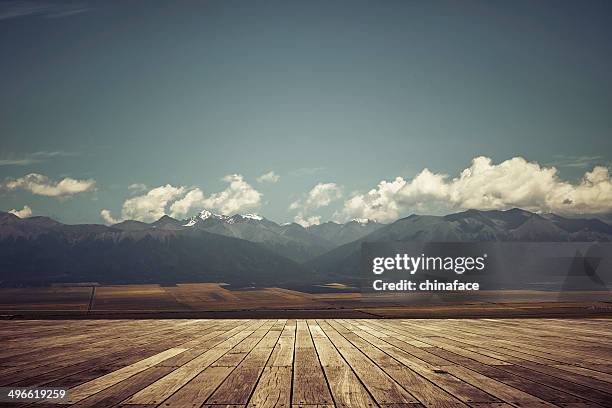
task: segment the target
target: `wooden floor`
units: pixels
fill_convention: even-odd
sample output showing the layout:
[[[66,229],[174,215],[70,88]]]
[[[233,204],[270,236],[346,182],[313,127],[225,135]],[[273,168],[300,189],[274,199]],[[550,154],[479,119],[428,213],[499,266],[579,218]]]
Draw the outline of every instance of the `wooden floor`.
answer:
[[[512,407],[612,407],[612,319],[519,319],[371,320],[335,319],[313,320],[152,320],[0,321],[0,386],[70,387],[70,405],[77,407],[302,407]]]

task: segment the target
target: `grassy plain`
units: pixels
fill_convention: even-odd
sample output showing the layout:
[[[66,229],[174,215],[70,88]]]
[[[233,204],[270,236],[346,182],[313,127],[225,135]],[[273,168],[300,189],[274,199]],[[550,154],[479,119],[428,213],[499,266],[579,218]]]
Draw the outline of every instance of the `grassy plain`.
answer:
[[[564,293],[537,291],[481,291],[477,297],[449,296],[442,298],[425,294],[399,295],[394,293],[376,296],[327,288],[326,292],[312,293],[281,288],[230,288],[222,284],[212,283],[199,283],[168,286],[152,284],[142,285],[90,286],[59,286],[39,288],[0,288],[0,312],[5,318],[24,317],[99,317],[104,318],[145,317],[206,317],[210,318],[267,317],[299,318],[320,317],[407,317],[417,318],[511,316],[593,316],[612,315],[612,300],[607,292],[580,292]]]

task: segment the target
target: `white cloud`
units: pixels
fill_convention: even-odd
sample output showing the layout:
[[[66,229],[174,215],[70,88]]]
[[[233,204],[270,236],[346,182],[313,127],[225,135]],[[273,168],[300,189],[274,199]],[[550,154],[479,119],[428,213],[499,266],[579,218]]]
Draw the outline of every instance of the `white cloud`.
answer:
[[[296,201],[290,205],[290,209],[301,209],[310,210],[328,206],[333,201],[342,197],[342,192],[340,187],[334,183],[317,183],[308,193],[305,199]]]
[[[199,208],[203,206],[204,200],[204,194],[199,188],[195,188],[190,191],[181,199],[176,201],[171,205],[170,210],[170,216],[179,219],[183,218],[193,209]]]
[[[258,208],[261,204],[261,194],[245,181],[241,175],[236,174],[226,176],[222,179],[230,184],[225,190],[206,197],[200,188],[175,187],[169,184],[151,189],[145,194],[127,199],[123,204],[120,218],[114,218],[109,210],[103,209],[100,214],[105,222],[111,224],[125,220],[154,221],[167,214],[175,218],[183,218],[195,209],[200,210],[204,208],[215,210],[223,214],[232,215],[243,210]]]
[[[321,222],[321,216],[312,216],[306,217],[302,214],[300,213],[294,217],[294,222],[301,225],[305,228],[314,225],[319,225]]]
[[[147,190],[148,188],[146,184],[140,183],[133,183],[128,186],[128,189],[135,192],[143,192]]]
[[[281,177],[278,175],[273,171],[270,171],[266,173],[257,178],[257,181],[260,183],[268,182],[269,183],[277,183]]]
[[[342,196],[342,191],[341,187],[334,183],[317,183],[308,193],[304,199],[293,202],[288,209],[293,210],[298,210],[298,214],[294,217],[294,221],[306,227],[307,226],[321,223],[320,222],[320,216],[311,216],[307,215],[312,211],[322,207],[326,207],[332,202],[341,198]]]
[[[108,223],[115,223],[123,220],[154,221],[165,215],[167,205],[185,193],[185,187],[176,187],[169,184],[154,188],[145,194],[127,199],[123,205],[120,219],[115,219],[108,210],[101,210],[101,217]]]
[[[28,205],[24,205],[23,209],[20,210],[14,209],[9,210],[8,212],[13,214],[19,217],[19,218],[23,218],[28,217],[32,215],[32,211],[30,207]]]
[[[102,209],[104,210],[101,210],[100,214],[104,221],[108,224],[115,224],[120,222],[122,220],[118,220],[112,217],[112,215],[110,211],[106,209]]]
[[[556,168],[552,167],[544,167],[519,157],[512,158],[499,164],[493,164],[491,159],[483,156],[473,159],[471,166],[463,170],[456,179],[448,180],[448,175],[431,173],[427,168],[411,180],[406,180],[399,176],[392,182],[381,181],[377,187],[364,194],[356,194],[344,203],[344,207],[335,217],[340,220],[355,218],[369,218],[381,221],[392,221],[411,212],[432,213],[464,209],[503,209],[518,207],[538,212],[553,212],[561,214],[599,214],[612,211],[612,182],[607,167],[598,166],[586,173],[580,182],[573,184],[559,179]]]
[[[204,207],[217,210],[223,214],[230,215],[244,210],[257,208],[261,206],[261,200],[262,194],[255,189],[248,183],[244,180],[242,175],[236,174],[224,176],[223,180],[231,184],[226,189],[218,193],[213,194],[209,197],[204,199],[202,203]]]
[[[4,185],[7,189],[11,190],[22,189],[31,192],[32,194],[50,197],[65,197],[94,190],[96,182],[93,179],[79,180],[67,177],[59,181],[54,181],[43,175],[35,173],[32,173],[20,178],[7,180]]]

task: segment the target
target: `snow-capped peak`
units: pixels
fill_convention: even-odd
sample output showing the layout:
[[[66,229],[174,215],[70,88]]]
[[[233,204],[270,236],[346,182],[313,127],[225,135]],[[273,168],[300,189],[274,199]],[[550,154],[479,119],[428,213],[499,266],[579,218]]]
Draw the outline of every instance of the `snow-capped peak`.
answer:
[[[208,210],[202,210],[198,215],[197,217],[201,219],[205,219],[209,218],[214,214]]]
[[[196,217],[191,217],[187,223],[182,226],[186,227],[190,227],[194,226],[197,222],[197,218]]]
[[[214,213],[209,210],[204,209],[195,216],[191,217],[183,226],[189,227],[193,226],[199,223],[207,220],[212,219],[218,220],[227,224],[234,224],[238,222],[251,221],[261,221],[265,219],[261,216],[253,213],[241,214],[236,214],[230,217],[230,216]]]
[[[377,223],[375,222],[377,221],[366,218],[355,218],[350,221],[355,222],[362,225],[366,225],[370,223]]]
[[[244,218],[260,221],[263,220],[263,217],[262,217],[257,214],[252,213],[249,213],[245,214],[240,215]]]
[[[227,219],[228,217],[229,216],[214,213],[208,210],[204,209],[199,213],[197,217],[203,220],[210,219],[208,218]]]
[[[262,221],[263,219],[264,218],[256,214],[250,213],[246,213],[248,214],[236,214],[226,220],[227,223],[232,224],[237,223],[235,222],[254,221]]]
[[[191,217],[188,221],[184,226],[189,227],[196,225],[198,222],[207,220],[208,219],[216,219],[224,221],[228,221],[229,217],[219,214],[214,213],[206,209],[201,211],[195,216]]]

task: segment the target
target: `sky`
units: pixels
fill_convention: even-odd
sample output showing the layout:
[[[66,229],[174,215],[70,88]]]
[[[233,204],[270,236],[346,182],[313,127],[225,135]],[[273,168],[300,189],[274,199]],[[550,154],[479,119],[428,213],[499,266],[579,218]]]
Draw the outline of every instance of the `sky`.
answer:
[[[46,215],[67,223],[111,223],[130,218],[150,221],[165,214],[185,219],[205,207],[221,213],[254,212],[278,222],[316,223],[369,217],[386,222],[414,213],[441,214],[469,208],[502,209],[515,207],[574,216],[612,214],[612,184],[609,171],[612,155],[612,4],[607,1],[231,1],[16,1],[0,1],[0,209],[21,215]]]

